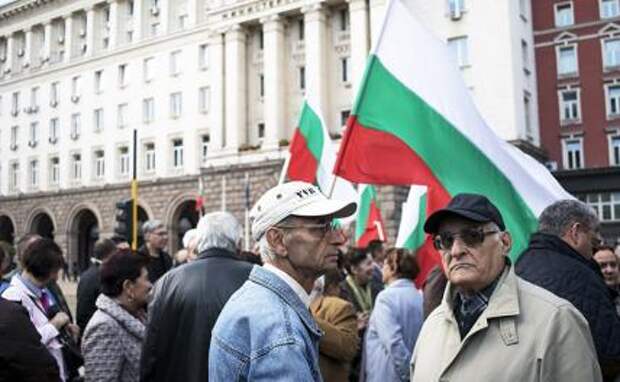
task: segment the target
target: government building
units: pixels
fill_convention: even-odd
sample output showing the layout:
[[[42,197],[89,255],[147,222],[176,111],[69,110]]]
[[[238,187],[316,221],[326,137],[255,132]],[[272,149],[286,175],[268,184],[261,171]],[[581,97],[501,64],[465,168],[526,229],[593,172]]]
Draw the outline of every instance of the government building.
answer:
[[[86,268],[94,239],[113,234],[116,202],[129,197],[133,164],[133,131],[137,130],[136,163],[139,192],[140,219],[162,219],[169,231],[171,253],[178,249],[182,234],[197,222],[196,197],[203,180],[206,212],[224,209],[232,212],[243,222],[248,187],[250,205],[278,180],[306,93],[317,98],[335,145],[339,143],[365,68],[365,62],[374,40],[379,36],[386,0],[219,0],[213,1],[197,0],[0,0],[0,240],[11,241],[30,231],[54,238],[65,250],[68,262]],[[498,134],[529,152],[541,156],[530,1],[409,0],[425,25],[449,46],[482,115]],[[407,188],[380,186],[380,203],[391,243],[395,238],[400,218],[400,203],[406,198]],[[403,49],[407,49],[408,36],[402,36]]]

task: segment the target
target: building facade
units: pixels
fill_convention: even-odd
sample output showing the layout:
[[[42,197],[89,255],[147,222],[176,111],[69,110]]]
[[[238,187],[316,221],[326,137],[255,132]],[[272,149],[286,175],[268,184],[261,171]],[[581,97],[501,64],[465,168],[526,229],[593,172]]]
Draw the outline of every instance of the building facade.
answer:
[[[206,180],[206,211],[226,208],[243,220],[245,182],[249,179],[252,203],[266,188],[275,184],[306,93],[315,94],[336,145],[363,74],[371,42],[378,35],[385,5],[385,0],[311,1],[291,0],[217,1],[195,0],[15,0],[0,7],[0,239],[10,240],[29,231],[54,236],[66,251],[69,261],[85,266],[94,238],[113,233],[115,202],[128,196],[133,166],[132,131],[137,130],[137,175],[140,182],[140,219],[161,218],[169,229],[172,250],[177,249],[180,235],[198,220],[194,208],[199,176]],[[418,0],[411,3],[426,25],[449,44],[482,113],[501,137],[535,149],[538,144],[537,101],[529,8],[509,0],[478,2],[457,0],[431,2]],[[395,236],[405,189],[382,186],[380,201],[391,239]],[[498,20],[497,25],[485,25],[491,19]]]
[[[595,208],[603,224],[603,232],[610,243],[620,237],[620,0],[556,1],[555,0],[532,1],[538,82],[539,110],[541,143],[549,157],[548,166],[568,191]]]

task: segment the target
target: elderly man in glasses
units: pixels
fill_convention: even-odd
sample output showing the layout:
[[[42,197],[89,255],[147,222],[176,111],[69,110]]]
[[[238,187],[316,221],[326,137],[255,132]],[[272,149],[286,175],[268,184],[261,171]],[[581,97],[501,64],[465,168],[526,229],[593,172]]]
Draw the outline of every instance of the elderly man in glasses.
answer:
[[[601,381],[601,374],[587,323],[581,314],[568,302],[516,276],[508,257],[512,242],[499,211],[485,196],[472,194],[459,194],[452,199],[446,208],[434,212],[426,221],[423,229],[433,236],[435,246],[441,256],[442,265],[449,281],[441,304],[426,320],[417,341],[411,363],[411,378],[413,382],[422,381]]]
[[[316,279],[327,271],[337,269],[338,249],[346,240],[344,234],[332,224],[332,219],[350,216],[356,209],[355,202],[329,200],[313,185],[303,182],[291,182],[274,187],[261,197],[251,211],[253,237],[259,244],[263,267],[255,266],[250,273],[249,279],[227,302],[214,327],[209,357],[209,381],[321,381],[318,346],[321,333],[309,310],[310,294]]]

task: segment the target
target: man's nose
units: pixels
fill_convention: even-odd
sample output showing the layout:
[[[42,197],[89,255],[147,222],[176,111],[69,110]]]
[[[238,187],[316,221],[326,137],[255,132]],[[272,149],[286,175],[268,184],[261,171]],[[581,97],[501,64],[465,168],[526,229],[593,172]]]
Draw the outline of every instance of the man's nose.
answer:
[[[348,236],[344,230],[339,228],[336,229],[332,231],[331,232],[331,243],[337,245],[341,245],[347,242],[348,240]]]
[[[451,248],[450,249],[450,254],[452,258],[458,258],[463,255],[466,251],[467,246],[460,237],[455,237]]]

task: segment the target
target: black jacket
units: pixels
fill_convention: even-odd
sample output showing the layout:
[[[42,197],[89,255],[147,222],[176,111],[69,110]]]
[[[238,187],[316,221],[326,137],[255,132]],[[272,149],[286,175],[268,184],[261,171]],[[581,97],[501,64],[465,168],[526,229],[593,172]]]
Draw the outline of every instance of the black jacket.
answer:
[[[144,256],[149,260],[146,267],[148,274],[149,281],[154,284],[158,281],[159,278],[163,276],[166,272],[172,268],[173,262],[171,256],[165,251],[160,251],[159,256],[156,258],[150,255],[146,245],[144,245],[138,249],[137,254]]]
[[[516,264],[515,271],[522,278],[546,289],[560,297],[569,301],[581,312],[588,322],[600,362],[604,372],[607,376],[616,375],[620,361],[620,318],[617,314],[610,292],[605,283],[599,267],[594,260],[585,258],[557,236],[539,233],[534,233],[531,238],[529,246],[522,254]]]
[[[80,279],[77,288],[77,297],[76,320],[77,325],[80,327],[80,333],[83,334],[88,322],[97,309],[95,304],[96,300],[100,293],[99,266],[94,264],[92,264],[89,268],[80,275]]]
[[[60,380],[59,371],[56,362],[47,349],[41,342],[41,338],[30,320],[27,310],[19,304],[0,298],[0,381],[22,381],[43,382]]]
[[[141,361],[140,381],[182,381],[187,382],[208,380],[208,356],[212,329],[224,305],[230,297],[248,278],[253,265],[238,259],[234,253],[219,249],[211,249],[202,253],[198,259],[193,262],[183,265],[167,273],[158,283],[155,288],[153,301],[149,306],[149,317]]]

